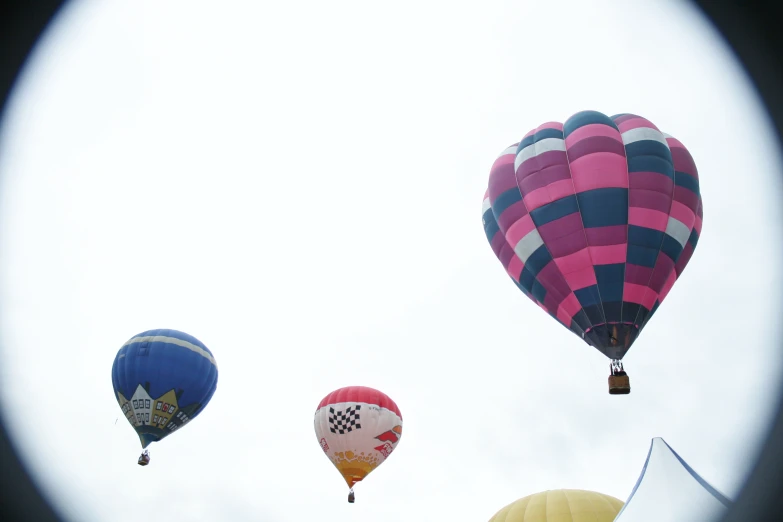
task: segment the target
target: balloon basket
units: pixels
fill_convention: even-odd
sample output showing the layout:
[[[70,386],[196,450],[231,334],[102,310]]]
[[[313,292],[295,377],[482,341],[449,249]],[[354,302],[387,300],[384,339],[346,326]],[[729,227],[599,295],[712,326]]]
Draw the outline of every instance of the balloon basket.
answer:
[[[150,460],[150,456],[148,451],[144,451],[140,456],[138,460],[138,465],[143,466],[145,466],[149,464]]]
[[[348,498],[348,502],[350,503],[354,503],[355,501],[355,496],[353,491],[352,489],[349,493]]]
[[[610,375],[608,378],[609,390],[609,394],[614,395],[625,394],[629,394],[631,390],[630,385],[629,377],[626,375]]]

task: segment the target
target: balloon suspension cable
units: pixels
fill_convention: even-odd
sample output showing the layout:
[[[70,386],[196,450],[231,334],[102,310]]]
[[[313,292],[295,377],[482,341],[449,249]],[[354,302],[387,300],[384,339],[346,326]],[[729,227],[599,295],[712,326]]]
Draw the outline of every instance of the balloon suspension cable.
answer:
[[[610,370],[612,375],[617,375],[618,372],[620,372],[624,371],[622,361],[617,359],[612,359],[610,365]]]

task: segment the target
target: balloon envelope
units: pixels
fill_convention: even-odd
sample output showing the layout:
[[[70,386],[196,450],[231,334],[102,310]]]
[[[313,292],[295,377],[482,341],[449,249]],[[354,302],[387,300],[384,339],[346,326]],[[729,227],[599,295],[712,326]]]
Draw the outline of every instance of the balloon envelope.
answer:
[[[651,121],[629,113],[609,117],[596,111],[582,111],[562,123],[550,122],[530,131],[522,141],[504,150],[492,167],[483,205],[483,224],[490,246],[517,287],[548,314],[611,359],[622,359],[673,286],[691,258],[701,233],[703,212],[697,168],[689,152],[680,141],[659,131]]]
[[[112,379],[115,397],[127,419],[139,436],[142,448],[146,448],[151,442],[159,441],[197,417],[213,396],[217,386],[218,370],[214,357],[207,347],[194,337],[176,330],[158,329],[143,332],[127,341],[116,354],[112,369]]]
[[[570,490],[564,489],[537,493],[520,499],[502,508],[488,522],[612,522],[623,507],[623,502],[611,496],[584,490]]]
[[[402,416],[395,402],[385,394],[373,388],[358,386],[340,388],[327,395],[320,403],[315,413],[314,423],[316,436],[324,452],[341,474],[349,487],[353,487],[386,460],[396,447],[402,435]]]

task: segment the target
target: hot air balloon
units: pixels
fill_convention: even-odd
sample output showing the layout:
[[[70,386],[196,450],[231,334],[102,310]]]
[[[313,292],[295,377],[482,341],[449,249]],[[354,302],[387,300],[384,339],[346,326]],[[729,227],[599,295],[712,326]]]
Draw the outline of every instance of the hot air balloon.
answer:
[[[537,493],[520,499],[502,508],[488,522],[550,522],[571,521],[612,522],[623,507],[623,502],[613,497],[592,491],[563,489]]]
[[[353,503],[355,498],[353,488],[355,484],[362,480],[387,459],[397,446],[402,434],[402,417],[399,409],[393,400],[383,393],[373,388],[358,386],[352,386],[339,389],[328,394],[319,404],[314,417],[315,434],[322,449],[343,477],[349,487],[348,503]]]
[[[531,131],[518,143],[506,148],[492,166],[483,204],[483,225],[490,245],[516,286],[548,314],[610,359],[609,393],[630,394],[628,378],[621,361],[656,311],[691,258],[701,233],[703,213],[698,174],[693,157],[677,138],[664,134],[649,120],[629,113],[609,117],[597,111],[582,111],[569,118],[565,123],[548,122]]]
[[[158,329],[143,332],[127,341],[116,354],[112,369],[112,380],[115,396],[126,418],[139,436],[143,452],[138,461],[139,465],[146,466],[149,462],[148,444],[159,441],[182,427],[198,416],[211,399],[216,389],[218,377],[218,370],[214,356],[206,346],[193,336],[176,330]]]

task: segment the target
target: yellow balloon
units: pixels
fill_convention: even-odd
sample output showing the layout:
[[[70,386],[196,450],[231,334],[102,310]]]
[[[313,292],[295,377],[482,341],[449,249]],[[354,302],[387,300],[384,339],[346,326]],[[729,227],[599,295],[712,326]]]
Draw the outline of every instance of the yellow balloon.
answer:
[[[624,503],[616,498],[596,492],[577,490],[562,489],[537,493],[520,499],[499,510],[488,522],[612,522],[622,508]]]

